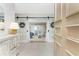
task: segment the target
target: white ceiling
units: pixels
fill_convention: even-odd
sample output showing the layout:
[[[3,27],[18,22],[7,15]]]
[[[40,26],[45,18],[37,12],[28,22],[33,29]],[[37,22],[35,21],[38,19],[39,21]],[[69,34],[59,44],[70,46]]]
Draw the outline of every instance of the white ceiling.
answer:
[[[54,14],[54,4],[52,3],[14,3],[15,9],[15,13],[18,14],[25,14],[29,16],[31,16],[29,15],[35,16],[33,15],[38,16],[36,15],[41,16],[39,15],[44,16],[53,16]],[[0,13],[3,13],[3,10],[1,6],[0,7]]]
[[[15,3],[15,12],[18,14],[32,14],[32,15],[36,14],[40,14],[41,16],[41,14],[48,15],[53,15],[54,13],[54,4],[52,3]]]

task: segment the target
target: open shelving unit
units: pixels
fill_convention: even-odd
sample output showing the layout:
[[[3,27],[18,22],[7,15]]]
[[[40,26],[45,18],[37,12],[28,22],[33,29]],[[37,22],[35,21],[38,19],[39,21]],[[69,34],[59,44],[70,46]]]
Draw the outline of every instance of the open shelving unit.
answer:
[[[55,50],[56,48],[58,52],[55,52],[55,55],[58,56],[79,56],[79,3],[56,3],[55,6],[55,11],[56,9],[55,14],[55,43],[54,41],[55,45]]]

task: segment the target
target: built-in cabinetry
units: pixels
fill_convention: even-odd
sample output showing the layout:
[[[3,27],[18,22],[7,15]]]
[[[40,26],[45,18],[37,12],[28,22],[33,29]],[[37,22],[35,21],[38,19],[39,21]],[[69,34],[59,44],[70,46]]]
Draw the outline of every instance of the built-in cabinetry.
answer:
[[[0,56],[16,56],[18,54],[17,49],[17,44],[16,35],[9,35],[1,37],[0,38]]]
[[[79,54],[79,3],[59,3],[55,4],[55,11],[56,9],[55,14],[55,43],[54,41],[55,49],[55,55],[56,55],[60,56],[58,55],[65,56],[78,56]]]

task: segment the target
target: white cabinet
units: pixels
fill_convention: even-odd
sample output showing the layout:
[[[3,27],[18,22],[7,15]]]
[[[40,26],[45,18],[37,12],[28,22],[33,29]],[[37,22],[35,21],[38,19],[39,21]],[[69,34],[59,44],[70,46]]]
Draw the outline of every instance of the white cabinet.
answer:
[[[0,42],[0,56],[16,56],[18,52],[17,51],[17,41],[16,36],[8,36],[2,39],[1,37],[2,42],[1,40]]]
[[[3,43],[4,42],[0,43],[0,56],[8,56],[9,54],[8,42],[9,41],[6,41]]]
[[[16,37],[13,37],[12,40],[9,41],[9,54],[12,56],[16,56],[17,54],[17,46]]]

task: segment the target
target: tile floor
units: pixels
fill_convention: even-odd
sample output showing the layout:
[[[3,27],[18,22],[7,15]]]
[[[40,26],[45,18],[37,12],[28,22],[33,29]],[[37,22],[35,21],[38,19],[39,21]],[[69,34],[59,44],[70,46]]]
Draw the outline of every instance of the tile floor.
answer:
[[[31,42],[29,43],[20,43],[20,44],[19,48],[18,46],[19,56],[53,56],[53,43],[41,42]]]

